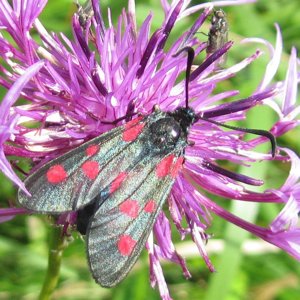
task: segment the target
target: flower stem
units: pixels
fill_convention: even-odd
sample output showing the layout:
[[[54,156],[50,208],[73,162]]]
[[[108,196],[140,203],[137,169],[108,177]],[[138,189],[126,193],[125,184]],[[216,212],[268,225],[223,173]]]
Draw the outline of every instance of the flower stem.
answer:
[[[61,263],[62,254],[67,245],[67,243],[62,233],[62,227],[57,226],[53,226],[49,232],[49,244],[48,263],[48,267],[46,275],[44,281],[42,289],[39,295],[39,300],[48,300],[51,296],[56,287],[58,282]]]

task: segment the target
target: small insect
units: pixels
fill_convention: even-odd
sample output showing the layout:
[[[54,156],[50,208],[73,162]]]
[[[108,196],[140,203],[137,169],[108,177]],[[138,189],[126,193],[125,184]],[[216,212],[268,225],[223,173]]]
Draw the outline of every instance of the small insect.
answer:
[[[78,0],[76,4],[78,11],[77,11],[79,18],[79,22],[82,28],[86,29],[86,25],[88,21],[88,20],[92,18],[94,14],[94,12],[91,0],[87,0],[83,5],[79,5]]]
[[[210,29],[208,35],[208,42],[206,50],[207,54],[210,55],[222,47],[228,40],[228,24],[225,12],[221,9],[218,9],[213,11],[213,16],[212,16]]]
[[[185,106],[170,112],[163,112],[157,108],[149,115],[139,116],[123,125],[117,127],[85,143],[48,163],[25,179],[25,185],[32,196],[29,196],[19,189],[18,200],[20,204],[30,210],[41,213],[56,214],[74,211],[78,212],[77,224],[79,232],[86,234],[87,256],[92,275],[99,284],[105,287],[112,287],[121,281],[128,273],[135,263],[144,247],[158,215],[165,201],[169,195],[176,177],[184,162],[185,149],[189,143],[188,136],[190,127],[199,120],[210,121],[195,113],[193,109],[188,106],[188,85],[194,53],[193,48],[187,47],[179,51],[177,55],[184,51],[188,52],[188,60],[186,73]],[[273,136],[268,132],[249,129],[239,129],[210,120],[215,124],[243,131],[266,136],[271,140],[273,155],[275,150],[275,141]]]

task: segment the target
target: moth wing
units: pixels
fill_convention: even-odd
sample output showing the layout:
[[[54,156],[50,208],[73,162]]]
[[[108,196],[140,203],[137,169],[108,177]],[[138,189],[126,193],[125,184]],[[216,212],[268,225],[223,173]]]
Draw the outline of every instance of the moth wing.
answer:
[[[90,268],[94,278],[99,284],[105,287],[110,287],[114,286],[122,280],[128,273],[135,263],[145,245],[145,244],[159,212],[169,194],[175,179],[178,170],[178,166],[182,164],[182,158],[172,154],[162,158],[151,158],[151,162],[148,157],[142,158],[138,164],[132,170],[118,191],[116,192],[104,202],[92,218],[87,231],[87,249]]]
[[[132,136],[137,135],[141,132],[146,121],[146,117],[140,117],[128,123],[124,126],[120,126],[87,142],[42,166],[42,167],[25,179],[24,183],[31,196],[29,196],[19,189],[18,200],[20,204],[30,210],[45,213],[59,213],[68,211],[77,210],[91,202],[101,191],[105,191],[106,187],[110,185],[110,180],[113,180],[116,166],[118,170],[126,169],[129,163],[126,159],[127,152],[125,148],[134,148],[135,141],[129,140]]]

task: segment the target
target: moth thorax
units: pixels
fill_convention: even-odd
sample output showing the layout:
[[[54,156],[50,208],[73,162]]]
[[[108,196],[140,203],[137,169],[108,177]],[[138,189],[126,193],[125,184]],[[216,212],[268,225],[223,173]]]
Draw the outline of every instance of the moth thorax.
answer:
[[[176,144],[181,134],[181,129],[180,125],[175,119],[170,117],[166,117],[158,120],[152,124],[151,125],[149,129],[151,134],[150,140],[151,140],[154,147],[158,150],[163,149],[161,150],[167,151],[172,150]]]
[[[191,108],[179,107],[173,112],[169,113],[169,117],[170,115],[180,126],[182,132],[184,133],[185,137],[187,137],[189,127],[195,122],[196,118],[196,116],[194,110]]]

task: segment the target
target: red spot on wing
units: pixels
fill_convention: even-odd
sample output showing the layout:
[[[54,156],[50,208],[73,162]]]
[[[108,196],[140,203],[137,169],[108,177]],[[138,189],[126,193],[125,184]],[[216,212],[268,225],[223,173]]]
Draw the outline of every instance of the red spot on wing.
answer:
[[[151,213],[155,211],[156,207],[156,202],[153,200],[149,200],[146,204],[144,208],[144,211],[148,213]]]
[[[98,176],[100,168],[98,162],[96,161],[87,161],[83,163],[81,167],[83,172],[89,179],[93,180]]]
[[[181,156],[181,157],[178,158],[176,162],[175,162],[171,171],[171,174],[172,178],[176,178],[176,177],[178,173],[182,168],[183,163],[184,159],[185,158]]]
[[[136,241],[131,238],[131,236],[124,234],[125,235],[121,235],[117,243],[117,246],[120,253],[124,256],[129,256],[132,252],[136,244]]]
[[[50,167],[46,174],[47,180],[49,183],[53,184],[57,184],[63,182],[67,177],[68,176],[67,173],[62,165],[57,164]]]
[[[86,155],[88,156],[92,156],[96,154],[99,150],[100,147],[98,146],[100,145],[92,144],[91,145],[90,144],[86,150]]]
[[[143,116],[141,116],[137,117],[137,118],[130,121],[125,124],[124,128],[127,129],[128,129],[133,126],[139,123],[143,118]]]
[[[110,187],[110,193],[112,193],[116,191],[121,185],[123,181],[124,181],[127,176],[127,173],[126,172],[122,172],[118,174],[118,175],[112,183]]]
[[[139,117],[129,122],[124,126],[124,130],[122,138],[125,142],[130,142],[135,140],[142,131],[145,125],[145,123],[139,123],[142,118],[143,117]]]
[[[127,199],[127,200],[120,204],[119,208],[121,212],[127,215],[132,218],[136,218],[138,216],[139,206],[137,201],[129,199]]]
[[[174,158],[175,157],[174,154],[171,154],[160,161],[156,167],[156,175],[160,178],[167,176],[170,173]]]

